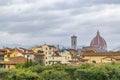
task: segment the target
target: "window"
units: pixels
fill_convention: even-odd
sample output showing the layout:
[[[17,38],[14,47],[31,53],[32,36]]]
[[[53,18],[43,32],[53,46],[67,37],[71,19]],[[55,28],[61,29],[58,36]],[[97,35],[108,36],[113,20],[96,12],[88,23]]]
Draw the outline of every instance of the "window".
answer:
[[[96,63],[95,59],[94,61],[93,59],[92,63]]]
[[[10,65],[8,65],[8,69],[10,69]]]
[[[39,50],[38,53],[43,53],[43,51]]]
[[[69,57],[68,58],[69,60]]]
[[[8,53],[7,57],[10,58],[10,55]]]
[[[28,54],[27,57],[30,57]]]
[[[0,55],[0,61],[4,61],[4,55]]]

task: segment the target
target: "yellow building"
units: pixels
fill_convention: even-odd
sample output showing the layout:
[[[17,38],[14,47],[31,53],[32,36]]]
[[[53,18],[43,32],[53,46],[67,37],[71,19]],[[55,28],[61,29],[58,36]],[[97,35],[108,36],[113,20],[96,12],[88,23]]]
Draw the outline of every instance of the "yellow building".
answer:
[[[6,48],[2,49],[6,51],[4,54],[4,61],[9,61],[9,57],[10,58],[18,56],[17,53],[16,49]]]
[[[0,67],[3,68],[7,69],[14,68],[16,64],[25,62],[26,59],[23,57],[18,55],[18,53],[17,49],[5,48],[3,49],[1,49],[0,52]]]
[[[0,65],[2,65],[1,68],[8,69],[15,68],[15,65],[19,63],[24,63],[27,59],[21,56],[17,56],[17,57],[8,58],[10,59],[8,61],[4,61],[0,62]]]
[[[88,52],[83,52],[80,54],[81,60],[85,60],[80,62],[93,63],[100,63],[98,64],[103,63],[109,63],[116,62],[120,62],[120,52],[97,52],[97,53],[93,51],[86,51]]]

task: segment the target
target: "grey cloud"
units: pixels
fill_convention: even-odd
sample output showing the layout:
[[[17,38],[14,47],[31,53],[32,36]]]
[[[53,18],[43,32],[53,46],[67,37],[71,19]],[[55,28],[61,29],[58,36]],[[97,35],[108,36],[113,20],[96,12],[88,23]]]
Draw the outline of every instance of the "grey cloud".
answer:
[[[0,13],[0,31],[2,32],[6,32],[8,33],[6,37],[9,36],[9,37],[13,37],[17,35],[18,39],[20,37],[21,42],[17,39],[15,39],[11,40],[11,43],[16,44],[15,41],[18,42],[23,43],[27,45],[32,44],[37,44],[46,42],[52,44],[62,44],[60,45],[70,46],[70,36],[74,34],[78,36],[78,45],[89,45],[89,44],[91,40],[95,35],[98,28],[101,32],[101,33],[105,38],[108,42],[110,48],[117,46],[120,46],[116,43],[120,40],[118,36],[119,36],[119,24],[120,26],[119,19],[120,21],[119,16],[120,11],[119,10],[120,6],[118,5],[120,2],[119,0],[110,0],[112,1],[106,0],[107,1],[99,0],[70,0],[71,2],[66,1],[58,2],[40,6],[40,5],[36,3],[40,1],[38,0],[35,1],[37,2],[32,2],[35,0],[21,0],[19,3],[19,0],[4,0],[0,1],[0,8],[4,12]],[[15,4],[29,4],[25,8],[20,5],[16,6]],[[13,5],[17,7],[12,10],[9,9],[9,5],[10,6]],[[5,39],[7,43],[7,38],[3,37],[2,41],[3,40]],[[7,6],[5,10],[3,6]],[[111,39],[111,35],[115,38],[113,39],[112,37]],[[116,44],[110,44],[114,42]]]

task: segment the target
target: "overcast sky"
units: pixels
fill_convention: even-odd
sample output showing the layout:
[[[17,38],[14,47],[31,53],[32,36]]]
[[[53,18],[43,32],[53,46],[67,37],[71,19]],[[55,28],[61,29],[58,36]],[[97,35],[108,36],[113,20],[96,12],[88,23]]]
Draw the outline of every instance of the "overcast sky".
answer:
[[[102,37],[106,40],[108,45],[108,49],[113,49],[120,46],[120,0],[0,0],[0,46],[9,46],[11,45],[16,47],[21,45],[24,46],[29,46],[45,44],[53,44],[55,45],[60,44],[61,46],[65,46],[70,47],[70,37],[75,34],[78,38],[78,46],[89,46],[91,41],[93,37],[95,37],[97,30],[99,30]]]

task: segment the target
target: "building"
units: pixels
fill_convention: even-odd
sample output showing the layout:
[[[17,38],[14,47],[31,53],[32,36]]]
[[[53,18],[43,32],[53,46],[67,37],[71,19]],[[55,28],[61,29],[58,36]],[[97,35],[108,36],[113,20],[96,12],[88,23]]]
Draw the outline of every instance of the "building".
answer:
[[[0,61],[1,63],[4,62],[5,56],[4,58],[4,53],[7,51],[0,49]],[[5,65],[2,64],[0,64],[0,68],[1,68]]]
[[[15,49],[9,48],[3,48],[5,49],[0,49],[0,68],[8,69],[15,68],[16,64],[23,63],[27,60],[28,60],[32,59],[30,60],[34,61],[39,58],[44,56],[44,55],[36,53],[37,52],[34,52],[31,50],[23,48],[18,48],[20,49],[14,48]]]
[[[46,44],[44,45],[38,46],[31,49],[32,50],[35,52],[38,52],[40,54],[44,54],[43,61],[45,66],[54,64],[58,63],[65,64],[69,63],[69,59],[70,61],[72,57],[71,52],[65,49],[66,50],[61,50],[56,48],[56,47],[52,45],[48,45]]]
[[[71,48],[76,50],[77,48],[77,36],[73,35],[72,37],[71,35]]]
[[[21,56],[16,56],[18,57],[12,57],[7,60],[9,61],[0,61],[1,68],[8,69],[15,68],[16,64],[23,63],[26,61],[27,61],[27,59]]]
[[[43,61],[45,66],[46,65],[52,64],[52,62],[50,62],[51,58],[52,55],[55,54],[56,50],[57,50],[56,47],[52,46],[54,45],[49,45],[45,44],[44,45],[38,46],[35,47],[31,49],[31,50],[40,54],[44,54]]]
[[[80,55],[81,61],[81,62],[88,63],[96,63],[100,64],[107,63],[118,62],[116,63],[120,62],[120,52],[119,51],[115,52],[97,52],[91,50],[91,51],[82,52]],[[83,60],[85,61],[82,61]]]
[[[98,30],[96,35],[92,40],[90,44],[90,46],[84,47],[83,46],[82,51],[86,51],[93,50],[97,52],[106,52],[107,50],[107,44],[104,38],[101,36],[99,31]]]
[[[103,52],[107,51],[107,44],[104,38],[101,36],[99,31],[97,31],[97,35],[93,38],[90,44],[90,47],[93,47],[98,48],[98,52]]]
[[[26,60],[24,57],[20,56],[17,55],[16,49],[6,48],[2,49],[0,51],[0,68],[8,69],[15,68],[15,65],[19,63],[24,63]]]

